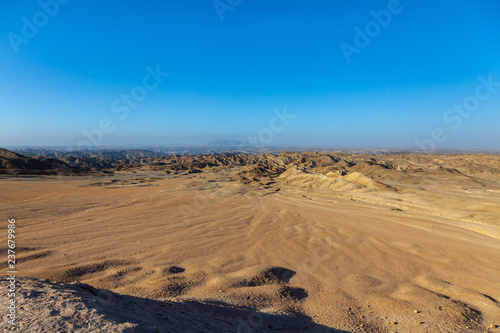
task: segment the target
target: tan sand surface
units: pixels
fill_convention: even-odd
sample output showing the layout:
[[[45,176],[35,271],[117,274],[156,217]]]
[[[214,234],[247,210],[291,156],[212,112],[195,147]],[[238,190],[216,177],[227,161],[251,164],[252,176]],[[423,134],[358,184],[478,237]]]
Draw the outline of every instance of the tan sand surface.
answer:
[[[349,332],[500,332],[500,254],[500,179],[498,175],[469,168],[458,173],[447,170],[400,172],[389,170],[377,177],[369,165],[362,168],[359,164],[346,175],[316,166],[314,170],[292,165],[277,177],[242,182],[239,175],[248,171],[247,167],[222,167],[191,174],[166,174],[159,171],[139,170],[116,173],[112,176],[44,177],[35,178],[6,176],[0,179],[0,202],[3,217],[17,219],[18,275],[68,283],[78,281],[117,293],[160,301],[216,301],[237,306],[245,306],[268,315],[297,314],[306,316],[316,324]],[[448,161],[441,156],[441,166]],[[264,326],[253,331],[267,331]]]

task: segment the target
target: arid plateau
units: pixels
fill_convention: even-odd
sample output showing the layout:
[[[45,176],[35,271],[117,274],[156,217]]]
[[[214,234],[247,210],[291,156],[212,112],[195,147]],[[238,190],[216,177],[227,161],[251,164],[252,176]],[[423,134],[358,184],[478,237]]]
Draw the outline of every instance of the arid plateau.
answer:
[[[20,330],[35,332],[279,332],[500,332],[500,156],[487,154],[428,154],[406,153],[356,154],[341,152],[284,152],[277,154],[235,154],[172,156],[155,155],[67,158],[28,157],[1,150],[0,203],[3,218],[16,219],[16,235]],[[2,253],[7,253],[7,243],[2,243]],[[8,327],[5,315],[1,327]]]

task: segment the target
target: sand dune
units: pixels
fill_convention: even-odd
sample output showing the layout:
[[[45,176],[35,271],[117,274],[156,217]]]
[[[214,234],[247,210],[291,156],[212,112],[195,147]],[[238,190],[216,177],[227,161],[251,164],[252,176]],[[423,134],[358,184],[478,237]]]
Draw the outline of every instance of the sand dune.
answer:
[[[237,332],[238,314],[263,316],[258,331],[308,331],[335,332],[500,332],[495,326],[500,323],[500,185],[498,156],[362,155],[282,153],[278,155],[173,157],[163,165],[135,164],[109,175],[94,176],[29,178],[5,176],[1,180],[0,206],[5,215],[18,221],[19,275],[69,283],[79,281],[100,289],[122,294],[127,302],[139,302],[159,315],[147,323],[127,313],[121,300],[92,314],[92,306],[86,305],[83,315],[120,330],[161,327],[160,331],[183,331],[178,327],[192,327],[192,331]],[[80,285],[53,284],[26,279],[27,290],[68,293],[78,287],[77,295],[85,292]],[[43,325],[62,321],[61,314],[39,313]],[[195,316],[187,316],[178,309],[193,303]],[[59,313],[67,306],[57,302],[52,305]],[[282,326],[285,316],[293,316],[288,327]],[[165,317],[179,316],[174,323],[161,318]],[[31,311],[41,311],[28,301]],[[217,315],[219,326],[210,318]]]

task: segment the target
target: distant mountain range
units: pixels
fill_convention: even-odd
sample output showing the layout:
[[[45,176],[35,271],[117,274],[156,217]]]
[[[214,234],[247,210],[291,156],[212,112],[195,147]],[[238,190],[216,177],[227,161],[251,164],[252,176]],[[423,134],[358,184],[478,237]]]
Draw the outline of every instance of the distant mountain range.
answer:
[[[406,171],[421,172],[424,168],[420,162],[424,160],[428,172],[453,174],[472,173],[499,174],[500,169],[478,162],[489,155],[479,154],[469,160],[475,163],[460,164],[452,163],[453,167],[444,167],[432,161],[434,157],[423,154],[407,153],[385,153],[373,154],[367,153],[323,152],[299,152],[284,151],[277,154],[267,153],[252,154],[240,153],[196,154],[161,154],[147,150],[138,149],[92,152],[77,152],[39,151],[39,155],[30,157],[0,148],[0,174],[31,175],[79,175],[112,173],[118,171],[138,171],[145,170],[169,173],[196,173],[219,167],[249,166],[247,178],[251,179],[266,175],[276,176],[287,171],[297,178],[308,178],[307,171],[313,168],[320,168],[322,173],[343,176],[349,174],[359,182],[371,182],[365,175],[378,181],[385,178],[396,179],[405,179]],[[358,173],[364,176],[352,176],[352,173]]]
[[[243,141],[226,139],[219,139],[217,140],[211,141],[206,144],[209,146],[237,146],[246,144]]]

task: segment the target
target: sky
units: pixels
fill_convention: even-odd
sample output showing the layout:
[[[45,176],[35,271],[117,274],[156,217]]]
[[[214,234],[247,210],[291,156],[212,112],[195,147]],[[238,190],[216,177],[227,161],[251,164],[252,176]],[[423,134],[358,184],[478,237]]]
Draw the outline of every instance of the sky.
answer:
[[[256,144],[433,149],[500,149],[500,2],[491,0],[438,1],[420,0],[348,1],[314,0],[310,1],[218,0],[148,1],[43,0],[39,1],[1,1],[0,9],[0,147],[61,145],[83,148],[91,146],[201,144],[220,139],[248,141]]]

